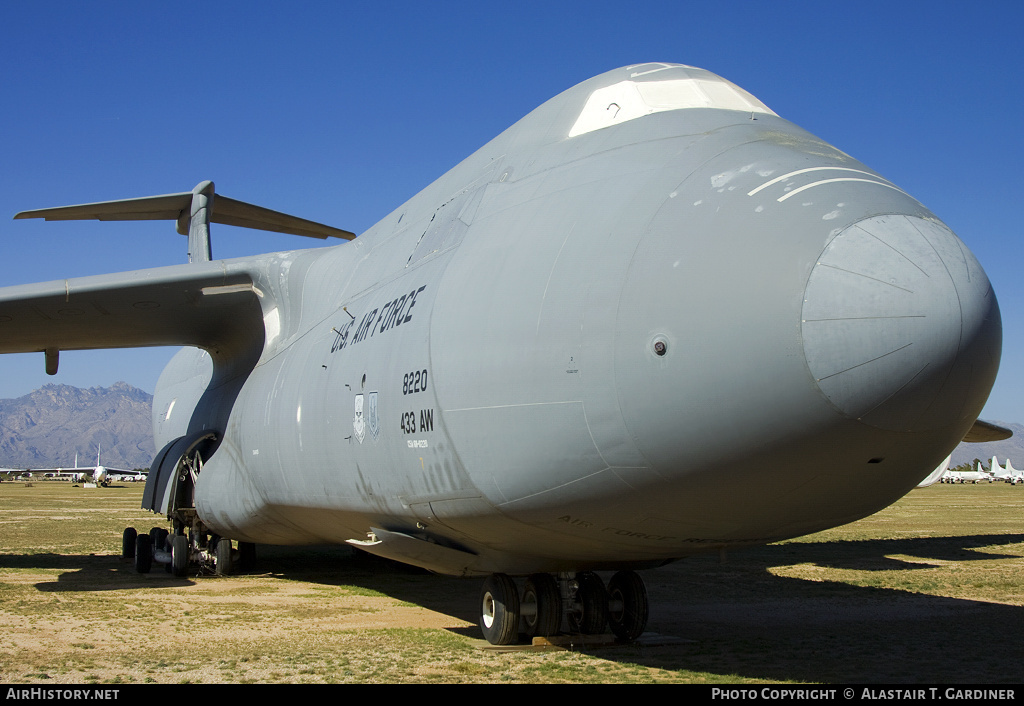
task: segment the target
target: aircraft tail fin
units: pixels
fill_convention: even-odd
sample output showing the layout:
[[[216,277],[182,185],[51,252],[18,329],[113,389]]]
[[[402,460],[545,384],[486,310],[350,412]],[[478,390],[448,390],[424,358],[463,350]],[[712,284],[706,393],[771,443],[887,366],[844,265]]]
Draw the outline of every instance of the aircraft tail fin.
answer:
[[[216,223],[322,239],[330,237],[350,240],[356,237],[354,233],[222,196],[215,196],[213,181],[203,181],[189,192],[25,211],[15,214],[14,219],[41,218],[48,220],[176,220],[178,233],[189,236],[188,254],[190,262],[211,261],[209,227],[211,223]]]

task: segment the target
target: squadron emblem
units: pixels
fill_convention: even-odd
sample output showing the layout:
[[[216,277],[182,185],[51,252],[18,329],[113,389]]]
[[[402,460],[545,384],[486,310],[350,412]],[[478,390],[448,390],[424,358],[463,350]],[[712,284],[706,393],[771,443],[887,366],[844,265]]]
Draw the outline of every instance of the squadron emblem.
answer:
[[[353,430],[356,438],[361,445],[365,436],[365,424],[363,408],[364,408],[364,394],[357,394],[354,403],[354,409]]]

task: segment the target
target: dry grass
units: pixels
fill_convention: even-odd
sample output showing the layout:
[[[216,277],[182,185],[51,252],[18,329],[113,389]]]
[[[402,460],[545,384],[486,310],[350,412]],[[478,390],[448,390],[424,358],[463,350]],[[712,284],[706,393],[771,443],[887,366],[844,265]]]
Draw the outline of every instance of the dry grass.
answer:
[[[0,483],[0,683],[350,682],[521,683],[596,682],[1021,682],[1019,632],[1024,622],[1024,488],[1004,485],[939,486],[914,492],[889,509],[860,522],[795,541],[733,553],[724,564],[717,555],[698,557],[644,574],[652,601],[651,633],[679,639],[622,647],[551,652],[502,652],[486,649],[473,622],[480,581],[433,576],[386,562],[355,558],[346,548],[261,548],[260,573],[238,577],[177,579],[159,571],[141,576],[119,558],[120,532],[128,524],[147,530],[156,518],[138,509],[141,486],[92,490],[56,482]]]

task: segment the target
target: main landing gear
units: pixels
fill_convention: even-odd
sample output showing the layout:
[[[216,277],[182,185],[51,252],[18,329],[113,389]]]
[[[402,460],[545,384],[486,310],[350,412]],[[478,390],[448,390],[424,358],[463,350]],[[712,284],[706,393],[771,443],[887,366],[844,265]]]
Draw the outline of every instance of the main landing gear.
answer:
[[[136,570],[148,574],[154,562],[163,564],[168,572],[179,577],[186,576],[193,567],[200,573],[230,574],[239,563],[245,570],[252,564],[255,554],[254,544],[239,542],[236,551],[230,539],[211,533],[198,516],[195,501],[196,485],[206,460],[218,444],[217,434],[209,430],[201,430],[173,440],[158,452],[146,481],[142,507],[164,516],[172,523],[173,531],[155,527],[147,534],[140,534],[131,526],[123,531],[122,557],[133,559]]]
[[[600,577],[592,572],[549,574],[533,574],[526,578],[521,595],[513,579],[505,574],[492,574],[485,581],[481,595],[480,626],[484,636],[493,645],[509,645],[517,642],[521,631],[527,638],[556,636],[559,632],[564,618],[571,633],[589,635],[603,634],[608,628],[619,640],[633,641],[643,633],[649,615],[649,604],[645,586],[639,574],[629,570],[616,572],[606,587]]]
[[[223,576],[233,573],[236,567],[244,569],[250,568],[255,559],[255,545],[240,541],[236,550],[230,539],[203,532],[189,531],[187,535],[177,522],[173,534],[162,528],[155,527],[145,534],[139,534],[132,526],[124,530],[122,540],[122,557],[133,560],[134,567],[140,573],[149,573],[154,563],[163,564],[166,571],[177,577],[187,576],[191,567],[198,573],[212,573]]]

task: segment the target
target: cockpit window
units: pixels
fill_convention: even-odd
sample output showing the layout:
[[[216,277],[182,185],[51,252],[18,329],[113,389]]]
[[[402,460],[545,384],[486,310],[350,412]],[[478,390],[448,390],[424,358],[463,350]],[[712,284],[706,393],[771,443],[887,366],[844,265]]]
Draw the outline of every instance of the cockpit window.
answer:
[[[713,74],[706,74],[702,76],[658,81],[625,81],[593,91],[569,134],[569,138],[615,125],[657,112],[695,108],[709,108],[775,114],[770,109],[753,96],[737,86]]]

